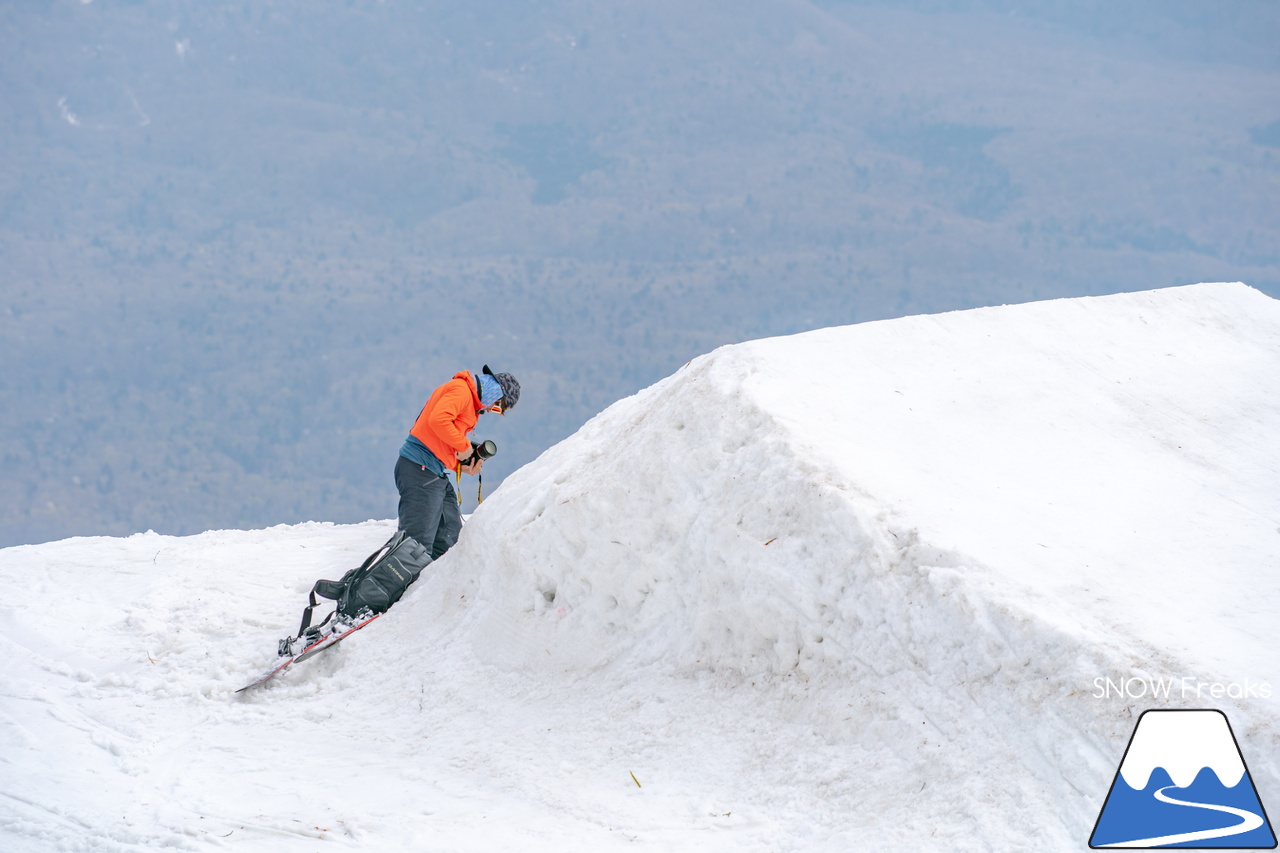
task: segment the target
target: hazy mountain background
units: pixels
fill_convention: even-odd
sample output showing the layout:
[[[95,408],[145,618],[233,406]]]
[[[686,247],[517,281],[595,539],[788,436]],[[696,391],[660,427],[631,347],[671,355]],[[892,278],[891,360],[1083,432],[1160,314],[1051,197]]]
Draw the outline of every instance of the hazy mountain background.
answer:
[[[400,442],[429,391],[460,368],[511,370],[525,386],[520,406],[507,419],[483,418],[480,432],[500,443],[485,489],[604,408],[720,344],[836,324],[973,306],[1238,279],[1280,297],[1280,5],[1264,0],[807,2],[803,0],[408,2],[365,0],[23,0],[0,8],[0,545],[150,529],[170,533],[315,520],[342,522],[395,516],[391,471]],[[858,370],[858,364],[813,364],[814,371]]]

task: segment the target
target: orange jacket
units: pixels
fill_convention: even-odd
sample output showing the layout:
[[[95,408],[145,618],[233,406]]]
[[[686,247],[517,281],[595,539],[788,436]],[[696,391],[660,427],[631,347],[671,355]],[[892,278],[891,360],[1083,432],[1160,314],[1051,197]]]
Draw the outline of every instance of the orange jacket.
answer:
[[[421,442],[450,470],[458,471],[459,463],[454,453],[470,449],[469,434],[476,426],[481,405],[476,384],[469,371],[457,372],[453,378],[436,389],[419,414],[409,433]]]

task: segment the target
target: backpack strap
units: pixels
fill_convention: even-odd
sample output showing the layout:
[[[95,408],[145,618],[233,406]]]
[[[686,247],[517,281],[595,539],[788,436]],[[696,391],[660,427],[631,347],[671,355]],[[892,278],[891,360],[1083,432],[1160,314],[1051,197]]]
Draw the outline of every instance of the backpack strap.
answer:
[[[318,580],[309,593],[309,603],[304,609],[300,626],[296,636],[301,637],[311,625],[312,613],[318,605],[317,595],[327,599],[335,600],[340,596],[346,585],[342,581]],[[324,625],[333,614],[328,617],[318,625]]]
[[[297,637],[301,637],[311,625],[312,613],[318,605],[317,596],[338,602],[350,586],[352,582],[367,570],[379,559],[395,550],[408,535],[402,530],[398,531],[380,548],[368,557],[362,565],[345,573],[340,581],[320,579],[315,583],[309,595],[309,604],[305,607]],[[331,613],[317,627],[324,625],[335,614]]]

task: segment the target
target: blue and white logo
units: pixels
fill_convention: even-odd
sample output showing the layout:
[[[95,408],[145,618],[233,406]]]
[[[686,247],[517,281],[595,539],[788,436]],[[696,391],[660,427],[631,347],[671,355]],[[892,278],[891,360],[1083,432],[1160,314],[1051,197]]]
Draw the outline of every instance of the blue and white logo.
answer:
[[[1276,848],[1277,842],[1226,716],[1218,710],[1149,710],[1141,714],[1088,844],[1092,848]]]

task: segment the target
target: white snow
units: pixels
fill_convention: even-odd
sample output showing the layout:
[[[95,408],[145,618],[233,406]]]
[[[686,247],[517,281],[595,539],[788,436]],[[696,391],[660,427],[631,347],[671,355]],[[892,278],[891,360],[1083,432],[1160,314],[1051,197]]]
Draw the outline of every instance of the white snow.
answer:
[[[1280,572],[1280,303],[1240,284],[1216,284],[893,320],[721,348],[608,410],[509,478],[472,516],[459,542],[388,615],[342,645],[239,697],[232,692],[274,661],[275,639],[294,630],[310,583],[354,567],[392,533],[394,521],[73,540],[0,550],[0,845],[4,851],[291,850],[1083,850],[1139,713],[1147,707],[1221,708],[1228,716],[1264,804],[1280,802],[1280,671],[1274,652]],[[1098,696],[1099,679],[1174,679],[1168,698]]]

